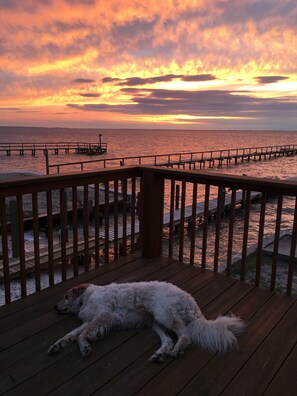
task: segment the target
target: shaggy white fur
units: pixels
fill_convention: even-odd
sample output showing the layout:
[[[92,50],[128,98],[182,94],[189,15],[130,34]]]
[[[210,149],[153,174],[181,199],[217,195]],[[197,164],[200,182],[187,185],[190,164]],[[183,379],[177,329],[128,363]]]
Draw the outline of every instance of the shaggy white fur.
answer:
[[[233,346],[237,344],[236,335],[240,334],[244,327],[244,323],[240,318],[233,316],[220,316],[215,320],[206,320],[193,297],[189,294],[171,283],[154,281],[150,282],[138,282],[117,284],[113,283],[106,286],[98,286],[90,284],[83,284],[69,290],[55,308],[60,313],[75,313],[84,323],[60,339],[49,348],[48,353],[53,354],[58,352],[70,343],[77,341],[83,358],[91,353],[90,342],[95,341],[99,338],[107,335],[112,328],[124,329],[149,326],[159,335],[161,342],[160,348],[151,356],[150,361],[163,361],[166,356],[179,357],[190,344],[201,347],[215,353],[223,354]],[[176,335],[177,339],[173,341],[172,332]]]

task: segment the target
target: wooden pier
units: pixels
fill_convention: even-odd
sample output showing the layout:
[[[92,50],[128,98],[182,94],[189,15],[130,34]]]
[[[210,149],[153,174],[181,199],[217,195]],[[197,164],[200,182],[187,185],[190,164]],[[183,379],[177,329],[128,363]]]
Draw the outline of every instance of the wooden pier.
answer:
[[[40,152],[44,154],[51,153],[55,155],[62,154],[60,153],[66,154],[75,153],[73,154],[96,155],[105,154],[107,151],[107,144],[99,142],[100,143],[78,142],[44,142],[40,143],[32,142],[26,142],[22,143],[0,143],[0,153],[9,156],[13,154],[17,154],[21,156],[28,154],[35,156]]]
[[[162,166],[173,167],[187,169],[196,169],[198,168],[203,169],[207,167],[211,168],[216,166],[220,167],[226,165],[238,164],[239,162],[243,163],[245,161],[249,162],[252,161],[258,161],[271,159],[280,157],[297,155],[297,147],[283,147],[273,150],[269,150],[269,148],[263,148],[252,150],[244,151],[240,153],[239,152],[233,153],[229,149],[227,153],[223,150],[216,154],[216,152],[210,152],[209,156],[203,155],[199,158],[194,155],[187,158],[170,161],[167,161],[163,164],[158,164]]]
[[[81,146],[77,148],[77,154],[92,155],[98,155],[105,154],[107,150],[107,146],[105,144],[104,146],[102,145],[90,144],[82,147]]]
[[[216,166],[220,167],[224,165],[228,166],[240,163],[253,161],[270,160],[276,158],[288,156],[293,156],[297,155],[297,145],[283,145],[279,146],[272,146],[245,148],[234,148],[219,150],[192,152],[187,152],[149,155],[120,157],[106,158],[65,163],[47,164],[47,175],[53,170],[58,174],[63,170],[67,171],[72,170],[84,170],[94,163],[96,167],[105,168],[119,166],[131,166],[144,165],[168,167],[182,169],[199,169],[212,168]]]

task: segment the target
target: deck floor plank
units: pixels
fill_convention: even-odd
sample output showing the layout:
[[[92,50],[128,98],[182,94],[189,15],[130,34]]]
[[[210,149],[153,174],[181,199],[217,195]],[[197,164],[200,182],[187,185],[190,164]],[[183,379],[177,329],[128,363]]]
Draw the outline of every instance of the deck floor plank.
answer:
[[[265,391],[265,395],[270,396],[280,396],[278,395],[287,396],[296,395],[297,383],[296,369],[297,363],[297,343],[294,348],[279,371]]]
[[[135,255],[104,266],[22,300],[0,308],[1,325],[0,330],[0,394],[15,395],[32,395],[32,389],[40,389],[40,395],[88,395],[94,393],[100,395],[150,395],[154,392],[161,395],[219,394],[223,393],[227,395],[244,393],[248,395],[263,394],[276,394],[275,389],[282,393],[287,380],[294,381],[286,389],[288,395],[295,394],[296,386],[297,333],[296,324],[297,303],[296,299],[261,289],[226,276],[162,258],[143,259]],[[80,357],[77,345],[73,345],[56,356],[48,356],[46,352],[50,344],[78,325],[79,321],[75,316],[58,315],[52,308],[68,288],[83,282],[106,284],[114,281],[123,282],[141,280],[166,280],[178,285],[192,294],[208,319],[213,319],[219,315],[231,312],[242,317],[247,323],[247,328],[239,338],[239,347],[222,356],[216,356],[197,348],[189,348],[181,359],[167,359],[164,363],[154,364],[147,361],[159,344],[159,339],[150,329],[138,330],[114,331],[107,337],[93,344],[93,352],[86,360]]]
[[[252,356],[224,392],[227,394],[233,394],[239,387],[246,392],[257,394],[257,392],[260,394],[264,393],[266,387],[268,386],[271,379],[277,372],[294,346],[297,342],[296,322],[297,314],[297,304],[295,303],[277,325]],[[285,334],[286,343],[280,343],[279,341]]]
[[[235,350],[230,351],[223,359],[219,357],[213,359],[204,369],[199,372],[183,390],[180,395],[185,395],[194,394],[195,389],[201,389],[201,383],[203,392],[209,395],[218,395],[222,393],[229,383],[238,373],[244,366],[256,350],[270,333],[276,324],[288,309],[293,302],[285,296],[273,295],[248,321],[247,325],[247,329],[240,338],[240,346],[239,351]],[[239,314],[245,321],[246,319],[243,311],[238,310],[235,314]],[[250,312],[255,311],[251,305]],[[241,385],[238,389],[242,390]],[[226,392],[226,395],[231,393]]]

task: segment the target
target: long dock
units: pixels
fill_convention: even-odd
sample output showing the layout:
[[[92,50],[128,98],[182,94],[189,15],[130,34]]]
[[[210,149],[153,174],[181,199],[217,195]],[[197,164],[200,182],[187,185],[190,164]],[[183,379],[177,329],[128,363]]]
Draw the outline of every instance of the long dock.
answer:
[[[18,154],[22,156],[28,153],[35,157],[40,151],[45,155],[51,153],[57,155],[62,153],[64,154],[75,153],[73,154],[96,155],[105,154],[107,150],[107,144],[100,142],[98,143],[92,142],[44,142],[40,143],[34,142],[26,142],[22,143],[0,143],[0,153],[9,156],[13,154]]]
[[[84,167],[95,163],[97,167],[104,168],[129,165],[129,166],[142,165],[158,166],[167,167],[189,169],[198,169],[211,168],[216,166],[220,167],[224,165],[229,165],[252,161],[256,161],[267,160],[281,157],[297,155],[297,145],[282,145],[278,146],[253,147],[249,148],[234,148],[219,150],[191,152],[184,152],[164,154],[118,157],[79,161],[75,162],[63,163],[47,164],[47,175],[52,171],[58,173],[63,170],[67,171],[72,170],[84,170]]]
[[[249,149],[247,152],[244,148],[243,152],[239,152],[233,153],[229,149],[227,153],[223,150],[218,153],[214,152],[210,152],[209,156],[202,154],[200,158],[194,155],[194,152],[190,157],[171,161],[167,161],[163,164],[158,164],[161,166],[184,168],[194,169],[198,168],[203,169],[207,167],[211,168],[215,166],[229,165],[241,163],[245,161],[249,162],[252,161],[258,161],[271,159],[280,157],[297,155],[297,147],[284,147],[273,149],[269,147],[262,148],[253,150]]]

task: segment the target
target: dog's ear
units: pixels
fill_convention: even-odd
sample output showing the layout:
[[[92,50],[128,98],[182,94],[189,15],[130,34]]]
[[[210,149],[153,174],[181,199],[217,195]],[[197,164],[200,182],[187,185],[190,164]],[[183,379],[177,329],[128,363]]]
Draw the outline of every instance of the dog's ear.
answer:
[[[88,286],[89,288],[89,284],[81,284],[77,286],[72,289],[73,293],[74,296],[77,297],[81,295],[87,288]]]

